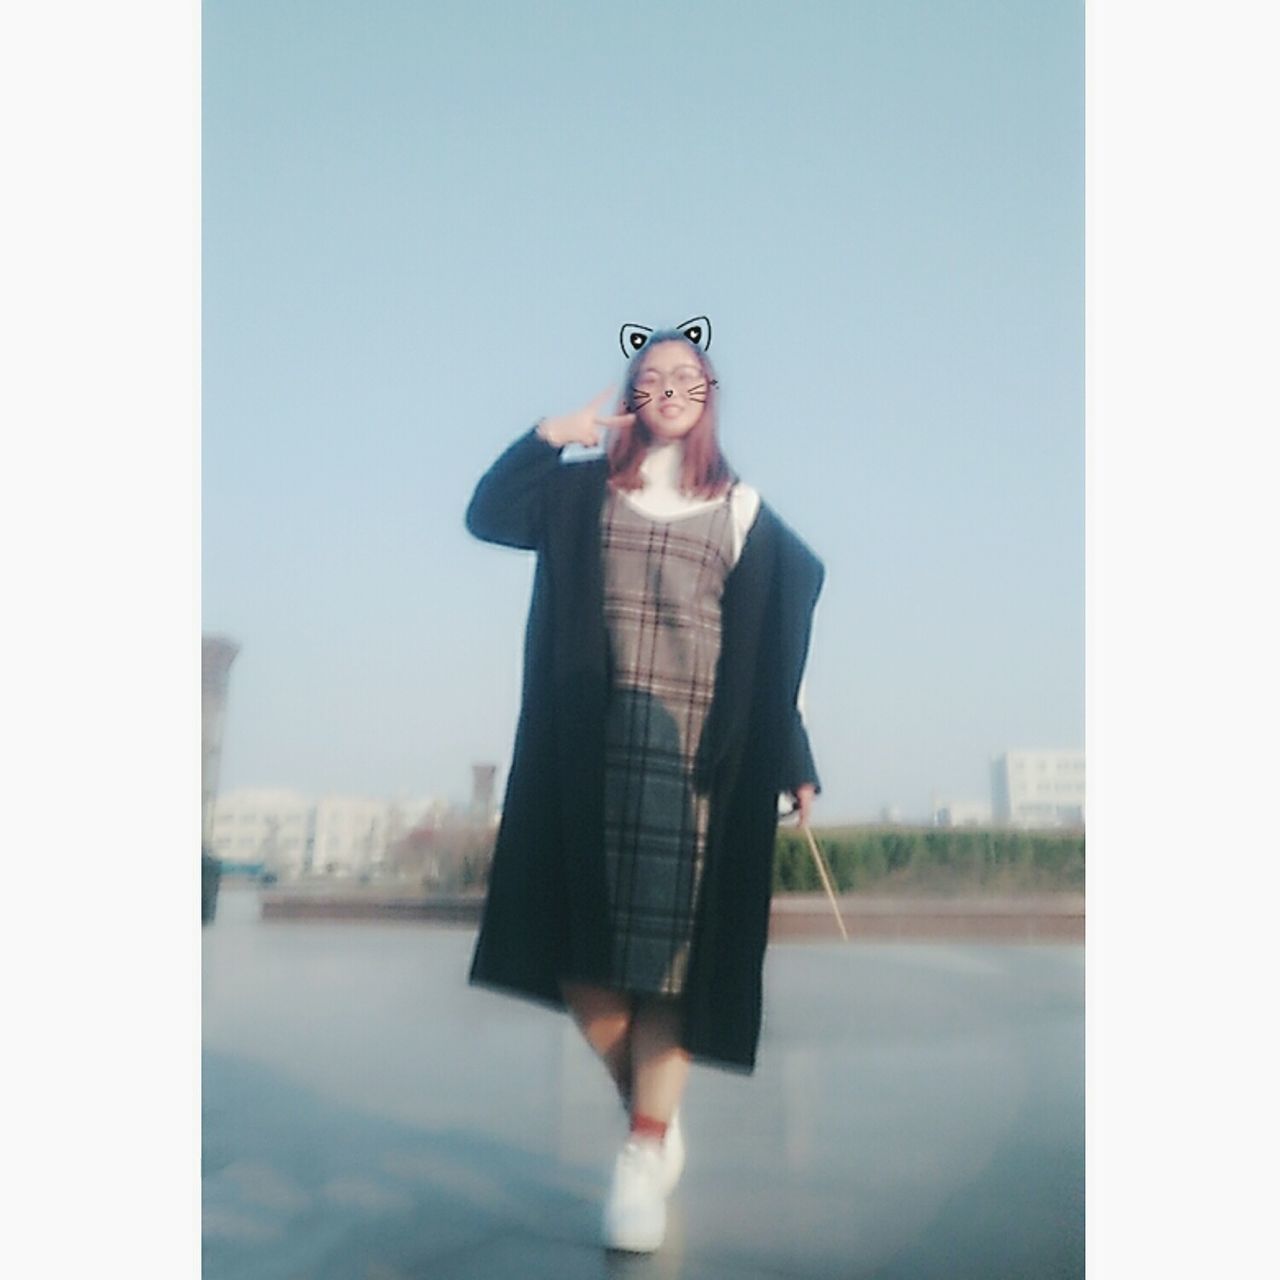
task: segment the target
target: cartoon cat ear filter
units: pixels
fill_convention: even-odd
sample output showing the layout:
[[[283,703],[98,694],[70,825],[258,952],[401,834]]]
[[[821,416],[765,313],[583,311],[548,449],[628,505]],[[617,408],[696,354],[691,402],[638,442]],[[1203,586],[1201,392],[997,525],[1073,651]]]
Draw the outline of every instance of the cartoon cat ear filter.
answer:
[[[644,349],[655,330],[646,326],[627,324],[620,330],[620,341],[625,355],[629,358]],[[703,351],[709,347],[711,334],[710,322],[706,316],[699,316],[681,323],[677,328],[678,332]],[[691,398],[700,401],[705,401],[706,389],[704,383],[690,391]],[[648,392],[638,392],[637,399],[642,403],[649,399]],[[710,382],[712,386],[718,386],[718,380],[713,378]]]
[[[629,358],[644,348],[653,332],[654,328],[633,324],[623,324],[620,333],[620,342],[625,355]],[[704,351],[709,348],[711,333],[710,320],[705,316],[699,316],[684,322],[677,326],[678,331]]]

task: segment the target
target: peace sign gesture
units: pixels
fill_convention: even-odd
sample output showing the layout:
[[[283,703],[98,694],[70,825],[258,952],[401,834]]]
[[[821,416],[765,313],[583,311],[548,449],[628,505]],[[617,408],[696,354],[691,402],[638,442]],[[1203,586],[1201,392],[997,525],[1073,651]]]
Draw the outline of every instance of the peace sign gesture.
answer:
[[[601,428],[628,426],[635,421],[635,413],[608,415],[602,412],[605,403],[616,389],[611,386],[578,411],[558,417],[542,419],[537,428],[538,434],[549,443],[557,447],[572,443],[593,447],[600,444]]]

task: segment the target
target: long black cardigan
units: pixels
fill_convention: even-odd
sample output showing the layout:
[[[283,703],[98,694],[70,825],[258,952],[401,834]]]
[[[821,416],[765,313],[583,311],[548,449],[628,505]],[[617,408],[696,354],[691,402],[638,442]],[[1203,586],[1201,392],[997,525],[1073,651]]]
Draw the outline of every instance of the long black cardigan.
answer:
[[[522,703],[483,914],[468,981],[565,1010],[559,978],[607,984],[611,957],[604,863],[604,722],[611,672],[603,603],[603,570],[599,524],[608,467],[603,456],[571,463],[531,428],[508,447],[481,479],[465,513],[466,528],[479,539],[538,552],[525,638]],[[809,781],[821,788],[796,701],[825,567],[764,501],[723,587],[720,661],[696,767],[699,789],[712,793],[704,875],[683,999],[682,1045],[694,1059],[748,1073],[754,1070],[762,1019],[762,970],[767,937],[779,795]]]

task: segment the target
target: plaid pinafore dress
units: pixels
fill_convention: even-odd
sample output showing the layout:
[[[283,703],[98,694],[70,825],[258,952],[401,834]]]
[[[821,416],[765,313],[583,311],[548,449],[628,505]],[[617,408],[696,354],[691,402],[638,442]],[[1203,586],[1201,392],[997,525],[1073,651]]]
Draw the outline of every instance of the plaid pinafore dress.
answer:
[[[733,559],[732,513],[728,496],[705,509],[667,518],[649,517],[609,487],[601,512],[605,614],[613,670],[605,734],[605,856],[612,935],[612,985],[617,989],[675,996],[683,992],[704,861],[710,801],[693,788],[693,764],[713,696],[721,641],[720,596]]]

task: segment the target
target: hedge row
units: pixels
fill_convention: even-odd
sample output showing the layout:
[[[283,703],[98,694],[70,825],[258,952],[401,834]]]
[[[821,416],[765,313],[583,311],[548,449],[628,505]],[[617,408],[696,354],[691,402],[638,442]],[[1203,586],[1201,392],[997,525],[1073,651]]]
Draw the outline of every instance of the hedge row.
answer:
[[[813,830],[837,892],[872,888],[952,885],[966,887],[1083,891],[1085,878],[1085,832],[1032,832],[1004,829],[866,828]],[[775,891],[816,892],[823,888],[807,839],[799,829],[780,828],[775,849],[773,886]]]

